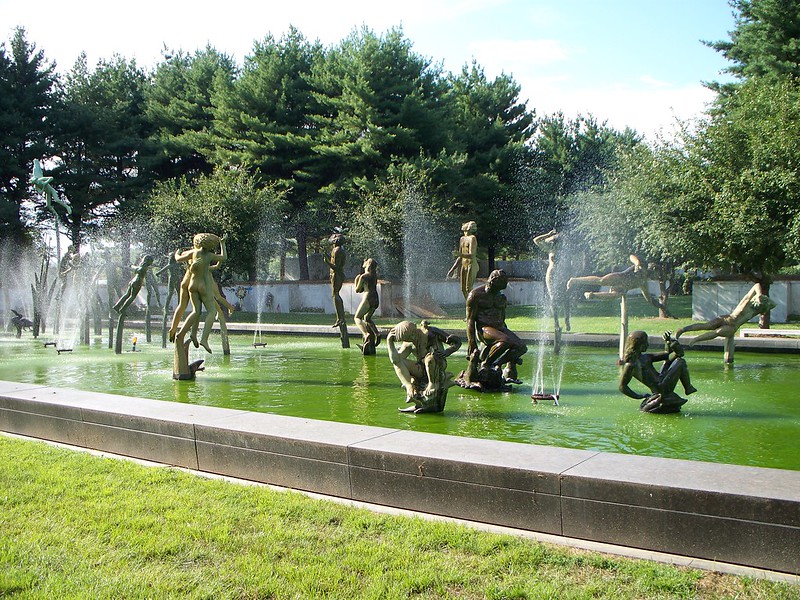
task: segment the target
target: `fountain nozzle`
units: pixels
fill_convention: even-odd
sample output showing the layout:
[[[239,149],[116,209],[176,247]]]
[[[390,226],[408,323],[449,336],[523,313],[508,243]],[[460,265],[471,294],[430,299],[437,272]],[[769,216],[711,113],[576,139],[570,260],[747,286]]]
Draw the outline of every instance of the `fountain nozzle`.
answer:
[[[555,393],[551,394],[541,392],[543,393],[532,393],[531,397],[533,401],[533,404],[538,404],[538,400],[552,400],[555,406],[559,405],[559,401],[560,394]]]

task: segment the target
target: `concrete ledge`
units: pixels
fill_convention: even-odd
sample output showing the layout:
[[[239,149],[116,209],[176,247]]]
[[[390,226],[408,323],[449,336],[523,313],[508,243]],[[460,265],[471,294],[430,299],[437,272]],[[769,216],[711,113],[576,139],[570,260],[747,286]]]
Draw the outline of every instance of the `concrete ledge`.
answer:
[[[526,530],[724,562],[798,575],[800,567],[800,472],[624,455],[456,437],[338,423],[5,382],[0,382],[0,430],[223,475],[388,506]]]

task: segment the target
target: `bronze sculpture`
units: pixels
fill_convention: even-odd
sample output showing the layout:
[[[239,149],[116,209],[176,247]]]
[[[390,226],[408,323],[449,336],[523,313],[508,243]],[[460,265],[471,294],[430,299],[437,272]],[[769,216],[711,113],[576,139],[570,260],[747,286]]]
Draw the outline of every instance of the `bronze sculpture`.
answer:
[[[612,288],[607,292],[585,292],[585,298],[592,299],[615,298],[625,294],[630,290],[639,289],[646,301],[658,307],[659,303],[650,296],[648,288],[649,273],[646,267],[636,255],[629,255],[632,266],[620,272],[613,272],[600,276],[586,276],[570,278],[567,282],[567,290],[590,285],[606,286]]]
[[[419,327],[408,321],[403,321],[390,330],[387,336],[388,355],[396,373],[406,392],[406,402],[415,406],[399,410],[404,413],[443,412],[446,402],[447,390],[454,384],[451,373],[447,371],[447,357],[457,351],[462,342],[457,336],[449,335],[441,329],[430,326],[427,321],[422,321]]]
[[[776,306],[775,302],[760,292],[760,287],[757,283],[749,290],[730,314],[721,315],[707,322],[692,324],[677,330],[676,338],[689,331],[707,331],[690,340],[686,345],[690,347],[699,342],[720,337],[725,338],[725,363],[732,363],[734,351],[734,337],[741,325],[759,315],[765,314]]]
[[[517,375],[517,365],[522,363],[521,358],[527,351],[527,346],[518,336],[507,328],[505,321],[505,315],[507,300],[502,291],[507,287],[508,278],[504,271],[500,269],[492,271],[485,285],[477,287],[471,291],[467,298],[466,309],[467,313],[468,367],[460,376],[458,382],[461,386],[484,391],[495,391],[509,388],[508,383],[521,383]]]
[[[178,331],[170,330],[170,340],[183,339],[187,332],[192,331],[191,340],[195,347],[202,346],[207,352],[211,353],[208,341],[214,321],[217,316],[217,307],[215,294],[218,290],[211,274],[212,264],[227,261],[227,251],[224,239],[210,233],[202,233],[194,236],[192,248],[183,252],[176,251],[175,260],[179,263],[187,262],[187,270],[181,285],[181,301],[177,307],[173,316],[173,329],[186,309],[186,296],[192,306],[192,311]],[[202,335],[198,342],[196,335],[197,327],[203,307],[207,312]],[[218,246],[220,251],[216,252]]]
[[[354,282],[355,292],[364,294],[354,316],[354,322],[362,333],[363,341],[360,347],[363,355],[375,355],[375,347],[380,343],[380,334],[372,318],[379,305],[379,296],[377,290],[377,262],[371,258],[367,258],[363,264],[363,272],[357,275]]]
[[[40,161],[34,158],[33,165],[33,170],[31,175],[29,181],[44,197],[46,208],[53,214],[55,223],[55,238],[57,259],[61,259],[60,247],[59,216],[52,203],[60,204],[65,210],[67,215],[71,215],[72,209],[70,205],[61,199],[56,191],[51,184],[54,178],[44,176]]]
[[[119,315],[116,329],[115,354],[121,354],[123,342],[122,338],[124,333],[124,322],[129,307],[134,302],[146,280],[147,274],[153,262],[153,257],[148,254],[143,254],[140,258],[139,265],[132,265],[134,271],[125,292],[117,301],[112,308]]]
[[[473,221],[469,221],[461,225],[463,234],[459,241],[459,245],[458,256],[447,275],[449,277],[459,277],[461,290],[465,300],[472,289],[478,272],[477,251],[477,238],[475,234],[477,230],[477,224]]]
[[[148,254],[143,254],[140,258],[139,264],[131,266],[134,270],[125,292],[117,301],[113,306],[113,310],[119,314],[125,314],[129,306],[134,302],[146,280],[148,272],[154,260],[152,256]]]
[[[16,337],[20,338],[24,329],[33,329],[33,321],[27,318],[21,313],[11,308],[10,311],[13,315],[10,320],[11,324],[13,325],[16,330]]]
[[[657,308],[666,310],[665,306],[649,294],[649,274],[647,268],[636,255],[631,254],[629,258],[633,266],[619,272],[614,272],[601,276],[586,276],[570,278],[567,282],[567,290],[590,285],[609,286],[611,291],[589,291],[584,294],[586,299],[607,299],[618,298],[620,302],[620,317],[621,327],[619,343],[619,360],[622,365],[624,350],[624,346],[628,333],[627,294],[630,290],[638,289],[646,301]]]
[[[343,246],[344,242],[344,236],[338,233],[331,236],[329,240],[332,245],[330,260],[326,262],[330,269],[330,278],[332,293],[332,297],[336,315],[336,321],[333,326],[335,328],[345,325],[345,315],[343,301],[340,295],[341,290],[345,277],[344,270],[346,259],[346,253]]]
[[[689,395],[697,391],[691,384],[688,367],[684,358],[684,351],[679,341],[668,331],[663,334],[665,348],[663,353],[647,353],[649,338],[644,331],[634,331],[627,338],[619,383],[619,391],[629,397],[641,400],[640,411],[656,413],[667,413],[678,412],[680,408],[687,400],[677,395],[674,390],[678,382],[682,384],[685,393]],[[628,386],[634,377],[650,389],[650,394],[637,393]],[[654,369],[653,362],[665,362],[659,372]]]
[[[176,292],[180,295],[181,285],[181,266],[175,259],[174,253],[169,253],[166,264],[154,273],[157,277],[167,272],[167,281],[166,285],[167,295],[164,302],[164,306],[162,322],[162,348],[166,348],[167,336],[167,321],[172,299]]]
[[[557,354],[560,350],[561,330],[559,319],[559,310],[563,310],[565,327],[568,333],[571,329],[570,322],[570,305],[564,266],[565,262],[564,257],[560,256],[562,243],[560,234],[554,229],[546,233],[535,237],[533,241],[535,245],[548,255],[548,265],[545,276],[545,282],[554,324],[554,350]]]

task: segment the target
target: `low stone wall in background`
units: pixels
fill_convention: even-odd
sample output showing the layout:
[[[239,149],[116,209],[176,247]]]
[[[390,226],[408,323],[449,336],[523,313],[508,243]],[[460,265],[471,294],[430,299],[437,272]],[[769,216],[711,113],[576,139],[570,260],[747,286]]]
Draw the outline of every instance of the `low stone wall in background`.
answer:
[[[695,282],[693,286],[692,299],[692,319],[704,321],[710,320],[720,315],[729,314],[752,287],[754,283],[746,281],[713,281],[709,282]],[[770,285],[769,297],[778,305],[771,312],[771,323],[786,323],[789,315],[800,315],[800,281],[788,280],[777,280]],[[757,322],[759,318],[755,318],[752,322]]]

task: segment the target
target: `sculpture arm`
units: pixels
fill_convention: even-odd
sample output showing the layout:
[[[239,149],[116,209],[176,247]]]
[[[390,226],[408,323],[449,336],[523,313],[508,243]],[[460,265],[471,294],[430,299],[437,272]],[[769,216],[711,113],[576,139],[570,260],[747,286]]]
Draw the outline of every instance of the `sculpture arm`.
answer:
[[[628,386],[633,377],[634,367],[633,363],[628,362],[623,365],[619,383],[619,391],[630,398],[637,399],[643,399],[649,397],[649,394],[642,394],[634,391]]]
[[[213,255],[210,260],[220,263],[226,261],[228,257],[226,243],[224,235],[220,240],[220,254]]]
[[[443,342],[448,345],[448,349],[442,352],[442,357],[444,358],[448,357],[454,353],[460,348],[462,343],[460,337],[453,335],[449,335]]]
[[[194,249],[190,249],[183,252],[176,250],[174,257],[177,262],[188,262],[193,258],[194,254]]]
[[[452,266],[445,277],[453,277],[453,278],[457,277],[459,268],[460,266],[461,258],[459,255],[455,260]]]
[[[553,243],[557,240],[558,235],[555,229],[535,237],[533,241],[535,245],[545,252],[549,253],[551,251]]]

